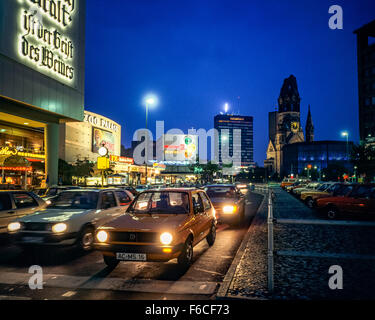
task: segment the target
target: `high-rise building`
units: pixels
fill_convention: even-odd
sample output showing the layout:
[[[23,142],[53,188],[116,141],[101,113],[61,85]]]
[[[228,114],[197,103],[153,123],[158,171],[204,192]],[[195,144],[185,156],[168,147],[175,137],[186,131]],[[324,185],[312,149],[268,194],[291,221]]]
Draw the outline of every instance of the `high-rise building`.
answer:
[[[360,139],[361,141],[375,144],[375,20],[353,32],[357,35],[357,51],[359,100],[359,121]]]
[[[218,132],[218,149],[219,163],[223,165],[223,155],[224,145],[229,143],[229,155],[241,160],[241,167],[248,167],[254,165],[253,126],[253,116],[244,116],[229,114],[221,114],[214,117],[214,127]],[[234,135],[236,129],[241,131],[241,145],[236,145],[236,138]],[[228,134],[226,134],[223,130],[227,130]]]

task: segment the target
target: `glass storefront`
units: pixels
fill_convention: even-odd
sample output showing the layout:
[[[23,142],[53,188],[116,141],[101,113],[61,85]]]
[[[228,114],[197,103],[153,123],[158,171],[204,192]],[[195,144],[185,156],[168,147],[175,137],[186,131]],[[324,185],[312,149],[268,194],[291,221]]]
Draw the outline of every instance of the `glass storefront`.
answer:
[[[26,188],[41,186],[45,177],[45,155],[44,132],[43,128],[40,129],[24,127],[3,122],[0,122],[0,172],[1,176],[0,185],[1,189]]]

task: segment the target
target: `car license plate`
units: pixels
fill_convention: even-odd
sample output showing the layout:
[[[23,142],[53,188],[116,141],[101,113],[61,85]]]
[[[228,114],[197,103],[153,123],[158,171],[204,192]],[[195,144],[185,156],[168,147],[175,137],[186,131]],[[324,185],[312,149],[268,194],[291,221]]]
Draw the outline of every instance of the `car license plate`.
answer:
[[[23,242],[32,243],[41,243],[43,242],[43,238],[41,237],[23,237],[22,240]]]
[[[116,257],[118,260],[127,261],[146,261],[147,259],[147,258],[146,254],[132,253],[116,253]]]

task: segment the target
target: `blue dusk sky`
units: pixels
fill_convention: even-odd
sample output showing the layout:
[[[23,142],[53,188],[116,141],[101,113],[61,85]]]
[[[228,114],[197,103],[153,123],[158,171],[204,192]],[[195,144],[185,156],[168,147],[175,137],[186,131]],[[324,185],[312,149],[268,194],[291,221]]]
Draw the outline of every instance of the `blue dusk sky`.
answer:
[[[255,161],[262,165],[265,158],[268,139],[268,112],[274,111],[283,81],[292,74],[296,76],[301,98],[301,125],[305,126],[308,105],[310,104],[315,130],[315,140],[342,139],[340,132],[347,129],[350,133],[350,140],[359,140],[356,41],[353,31],[375,18],[375,1],[353,0],[338,1],[308,0],[188,0],[87,0],[85,109],[107,116],[122,125],[122,144],[130,146],[134,131],[145,126],[145,110],[141,98],[150,91],[159,96],[159,105],[149,112],[149,128],[155,131],[155,120],[165,120],[165,129],[178,128],[186,132],[190,128],[212,129],[214,116],[222,111],[225,103],[229,103],[231,112],[254,117],[254,147]],[[331,30],[328,26],[330,15],[327,11],[331,5],[340,5],[343,9],[343,30]]]

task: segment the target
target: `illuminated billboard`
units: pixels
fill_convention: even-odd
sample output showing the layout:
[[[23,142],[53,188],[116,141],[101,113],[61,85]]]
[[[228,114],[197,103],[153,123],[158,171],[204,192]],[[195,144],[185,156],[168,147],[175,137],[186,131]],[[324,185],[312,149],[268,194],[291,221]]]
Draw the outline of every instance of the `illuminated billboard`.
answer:
[[[115,152],[115,138],[113,134],[113,133],[93,127],[92,136],[92,152],[94,153],[98,153],[99,148],[103,146],[105,146],[108,150],[110,154],[116,153]]]
[[[196,161],[198,152],[198,136],[194,135],[169,134],[168,134],[164,135],[164,161],[170,161],[191,162],[191,163]]]

